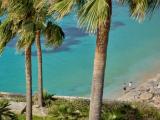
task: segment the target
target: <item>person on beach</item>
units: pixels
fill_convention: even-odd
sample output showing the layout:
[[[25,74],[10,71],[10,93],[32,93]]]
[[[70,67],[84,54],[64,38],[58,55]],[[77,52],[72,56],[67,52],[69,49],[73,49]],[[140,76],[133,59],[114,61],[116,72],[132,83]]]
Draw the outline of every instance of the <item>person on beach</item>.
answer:
[[[160,89],[160,83],[158,83],[157,86],[158,89]]]
[[[129,82],[128,87],[132,88],[130,87],[132,87],[132,82]]]
[[[123,88],[123,89],[126,94],[127,87],[125,82]]]

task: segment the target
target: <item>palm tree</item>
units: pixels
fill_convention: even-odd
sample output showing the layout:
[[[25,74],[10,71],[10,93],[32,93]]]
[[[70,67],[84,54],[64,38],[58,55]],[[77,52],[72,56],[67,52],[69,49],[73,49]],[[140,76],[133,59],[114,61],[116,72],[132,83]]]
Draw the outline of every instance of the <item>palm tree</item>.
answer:
[[[48,22],[48,24],[45,29],[44,34],[45,38],[48,40],[49,40],[47,44],[46,45],[50,47],[54,47],[53,46],[57,47],[61,45],[63,41],[64,35],[63,31],[62,30],[58,25],[54,24],[51,23],[53,22]],[[37,29],[39,30],[36,30],[36,38],[35,40],[37,49],[38,65],[38,104],[41,108],[43,105],[43,83],[42,68],[42,52],[40,38],[41,33],[41,29]],[[50,26],[51,28],[51,29],[49,28]]]
[[[34,31],[35,27],[32,21],[29,20],[29,16],[31,13],[31,4],[33,4],[29,1],[22,0],[18,2],[15,0],[9,1],[7,8],[4,9],[7,10],[8,15],[5,21],[3,21],[0,27],[0,36],[1,40],[0,45],[0,52],[2,53],[7,44],[10,40],[16,36],[19,38],[17,45],[18,50],[19,49],[23,49],[25,52],[25,62],[26,80],[26,100],[27,104],[26,111],[26,120],[32,120],[32,83],[31,64],[31,46],[35,37],[34,35]],[[28,18],[28,21],[23,21],[24,18]]]
[[[56,47],[61,45],[64,37],[64,34],[61,28],[57,25],[49,21],[48,20],[46,25],[45,21],[46,23],[46,16],[48,17],[45,10],[47,10],[45,6],[40,12],[38,11],[40,8],[36,6],[40,6],[39,4],[35,5],[35,2],[31,1],[27,1],[23,0],[19,1],[19,3],[18,4],[16,0],[14,2],[14,0],[10,2],[9,3],[7,7],[8,17],[1,25],[0,28],[0,39],[1,37],[0,46],[0,52],[2,53],[7,44],[13,37],[17,35],[19,39],[17,43],[17,46],[18,50],[24,49],[25,53],[25,59],[26,79],[26,88],[27,90],[26,95],[27,99],[26,118],[27,120],[31,120],[32,118],[32,81],[31,62],[31,46],[34,41],[38,42],[37,47],[39,48],[39,52],[41,52],[41,48],[39,42],[40,44],[40,32],[38,32],[39,34],[35,34],[37,31],[42,30],[46,39],[46,45],[49,46]],[[42,17],[42,13],[45,13],[45,17]],[[40,62],[39,66],[42,66],[41,60]],[[39,58],[42,60],[41,56]],[[42,92],[42,91],[43,90],[39,91]]]
[[[14,34],[19,34],[20,36],[20,40],[18,42],[17,47],[19,48],[23,48],[25,51],[25,63],[26,79],[26,91],[27,89],[26,96],[27,107],[26,110],[26,118],[27,120],[31,120],[32,114],[32,86],[31,88],[32,84],[32,80],[31,67],[31,46],[32,42],[30,42],[34,39],[31,40],[27,38],[29,36],[30,38],[31,36],[26,34],[27,37],[25,38],[24,38],[25,36],[22,37],[20,33],[17,33],[13,32],[13,27],[15,27],[12,20],[8,20],[8,19],[3,22],[2,23],[0,27],[0,36],[1,40],[0,45],[0,51],[2,54],[3,50],[9,41],[13,39],[12,38],[16,35]],[[20,31],[20,29],[24,31],[25,31],[25,28],[19,28]]]
[[[35,11],[35,12],[33,16],[33,21],[35,22],[36,28],[36,32],[35,30],[36,36],[35,40],[37,49],[38,67],[38,104],[41,108],[43,105],[43,86],[42,63],[42,54],[40,38],[41,34],[45,36],[46,41],[46,45],[49,47],[59,47],[62,43],[64,38],[64,34],[62,30],[58,25],[54,24],[50,21],[46,21],[48,20],[46,19],[50,17],[52,13],[50,14],[48,13],[48,9],[50,4],[45,0],[35,0],[34,3],[33,11]],[[47,22],[47,26],[46,24]]]
[[[112,11],[112,1],[110,0],[90,0],[85,2],[83,1],[79,1],[78,5],[80,4],[81,7],[79,7],[78,12],[78,20],[80,27],[82,27],[86,28],[87,31],[91,33],[97,33],[96,48],[95,52],[94,65],[93,76],[92,91],[90,105],[89,120],[99,120],[100,118],[100,114],[102,105],[103,91],[104,79],[106,62],[107,50],[108,41],[110,28]],[[68,14],[71,9],[71,8],[75,8],[72,6],[77,3],[73,2],[75,0],[61,0],[61,1],[55,4],[51,9],[51,10],[56,11],[60,14],[56,16],[61,19],[64,15]]]

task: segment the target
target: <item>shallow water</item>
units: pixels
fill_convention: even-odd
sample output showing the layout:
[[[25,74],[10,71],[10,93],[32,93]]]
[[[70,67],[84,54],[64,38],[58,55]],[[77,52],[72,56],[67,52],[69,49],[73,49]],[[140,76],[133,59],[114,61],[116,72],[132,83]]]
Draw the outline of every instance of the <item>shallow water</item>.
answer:
[[[160,62],[160,31],[159,27],[160,25],[159,18],[160,20],[160,15],[157,13],[153,16],[151,20],[147,20],[140,24],[132,20],[129,16],[127,8],[118,8],[114,5],[112,21],[112,26],[110,34],[110,38],[108,50],[108,54],[107,67],[105,81],[104,92],[105,96],[112,96],[119,93],[118,91],[122,89],[124,83],[128,83],[130,81],[136,83],[153,75],[159,72]],[[93,61],[94,55],[95,41],[95,37],[87,34],[77,28],[76,21],[74,14],[70,14],[72,15],[66,17],[60,24],[63,28],[66,34],[66,38],[63,45],[58,49],[53,50],[49,49],[45,49],[43,44],[43,64],[44,88],[50,92],[54,93],[58,95],[70,95],[85,96],[89,95],[92,77]],[[4,53],[0,59],[0,91],[16,92],[21,93],[25,93],[25,85],[24,62],[24,56],[21,54],[17,54],[15,47],[15,39],[7,46]],[[37,89],[37,60],[35,48],[33,47],[32,57],[33,63],[33,91],[35,92]]]

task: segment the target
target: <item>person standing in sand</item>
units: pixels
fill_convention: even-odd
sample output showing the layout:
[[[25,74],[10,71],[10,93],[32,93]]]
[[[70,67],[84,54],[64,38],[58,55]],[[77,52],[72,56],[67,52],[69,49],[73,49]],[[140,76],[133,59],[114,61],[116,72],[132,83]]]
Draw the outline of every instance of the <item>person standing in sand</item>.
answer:
[[[132,82],[129,82],[128,87],[132,88],[130,87],[132,87]]]
[[[126,94],[127,87],[126,83],[124,83],[123,89]]]

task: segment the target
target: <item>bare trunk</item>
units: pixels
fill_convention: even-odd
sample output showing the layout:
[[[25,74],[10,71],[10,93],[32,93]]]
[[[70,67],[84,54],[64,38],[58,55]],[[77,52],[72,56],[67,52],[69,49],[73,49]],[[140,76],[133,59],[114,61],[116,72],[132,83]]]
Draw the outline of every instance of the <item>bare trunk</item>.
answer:
[[[32,77],[31,62],[31,47],[30,45],[27,49],[26,47],[25,54],[25,65],[26,79],[26,101],[27,105],[26,110],[26,120],[32,120]]]
[[[43,107],[43,87],[42,72],[42,53],[40,39],[40,30],[37,30],[36,33],[36,42],[37,50],[38,64],[38,105],[41,107]]]
[[[96,49],[95,51],[94,66],[93,76],[92,87],[91,98],[90,105],[89,120],[100,120],[101,116],[101,112],[103,96],[103,89],[104,83],[105,71],[106,63],[107,49],[109,34],[110,27],[111,15],[111,8],[110,10],[110,14],[106,21],[106,24],[104,25],[99,25],[97,31]],[[111,2],[111,0],[109,0],[110,4],[110,8],[112,7]]]

